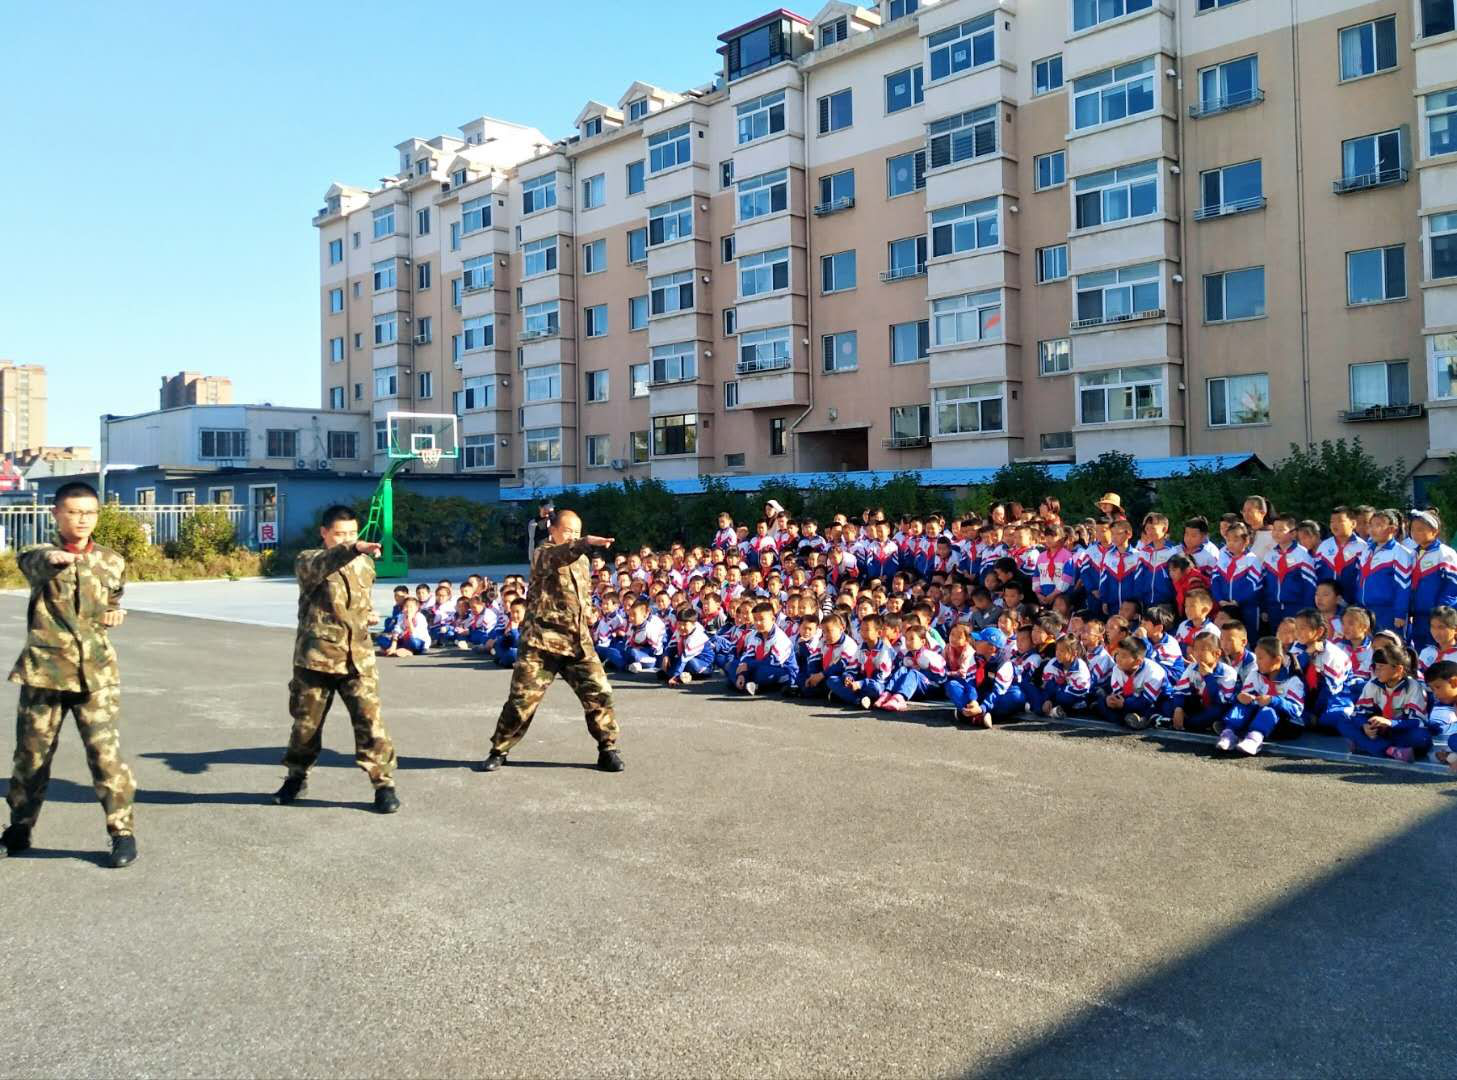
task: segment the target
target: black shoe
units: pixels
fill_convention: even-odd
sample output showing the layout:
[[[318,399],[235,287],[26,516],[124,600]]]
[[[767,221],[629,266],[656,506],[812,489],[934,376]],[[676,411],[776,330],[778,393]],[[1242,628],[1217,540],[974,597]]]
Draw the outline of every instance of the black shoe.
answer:
[[[17,855],[29,850],[31,846],[31,829],[27,826],[21,826],[13,825],[6,828],[0,835],[0,857]]]
[[[307,792],[307,777],[303,775],[296,775],[290,774],[285,780],[280,788],[272,797],[273,803],[277,805],[290,805]]]
[[[625,770],[625,764],[618,752],[614,749],[600,750],[597,766],[599,770],[610,772],[620,772]]]
[[[486,773],[495,771],[506,765],[506,755],[492,749],[487,758],[473,766],[474,771]]]
[[[392,814],[398,811],[400,806],[400,801],[393,787],[376,788],[373,810],[382,814]]]
[[[1131,713],[1126,715],[1123,719],[1124,725],[1129,729],[1133,731],[1143,731],[1148,729],[1153,726],[1154,718],[1152,714],[1147,715]]]
[[[112,849],[109,861],[110,868],[122,868],[130,865],[137,860],[138,853],[135,837],[131,835],[120,835],[112,838]]]

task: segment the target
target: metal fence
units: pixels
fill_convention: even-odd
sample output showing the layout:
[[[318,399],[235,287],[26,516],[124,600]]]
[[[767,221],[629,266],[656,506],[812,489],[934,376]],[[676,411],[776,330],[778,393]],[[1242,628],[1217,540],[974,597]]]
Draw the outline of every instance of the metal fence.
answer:
[[[134,518],[141,524],[152,544],[164,544],[178,539],[181,522],[201,509],[226,513],[234,525],[237,542],[256,549],[265,531],[260,525],[281,520],[281,506],[274,505],[259,507],[237,504],[184,504],[166,505],[144,504],[123,505],[111,504],[113,508]],[[54,523],[49,507],[44,505],[0,506],[0,552],[19,549],[31,544],[55,541]]]

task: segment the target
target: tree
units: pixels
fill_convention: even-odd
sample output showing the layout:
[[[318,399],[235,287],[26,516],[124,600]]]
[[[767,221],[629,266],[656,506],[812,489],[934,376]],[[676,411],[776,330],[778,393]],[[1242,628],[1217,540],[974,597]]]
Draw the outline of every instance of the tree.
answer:
[[[1301,447],[1292,443],[1289,455],[1277,464],[1263,484],[1263,490],[1252,487],[1248,494],[1262,494],[1269,498],[1277,511],[1324,522],[1333,506],[1367,504],[1379,507],[1400,507],[1405,500],[1406,468],[1400,460],[1385,466],[1365,450],[1359,439],[1348,441],[1342,439]]]

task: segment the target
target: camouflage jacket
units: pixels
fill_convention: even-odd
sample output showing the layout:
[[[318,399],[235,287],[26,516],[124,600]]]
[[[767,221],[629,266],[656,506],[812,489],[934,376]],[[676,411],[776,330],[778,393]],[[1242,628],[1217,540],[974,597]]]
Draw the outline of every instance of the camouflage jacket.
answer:
[[[93,544],[72,565],[60,568],[49,563],[48,556],[59,547],[47,544],[28,547],[19,555],[19,567],[31,586],[26,644],[10,675],[10,681],[37,688],[84,693],[119,684],[119,673],[115,653],[101,620],[106,611],[119,608],[124,585],[125,561],[116,551]]]
[[[596,655],[590,625],[591,584],[588,540],[582,538],[568,543],[556,544],[546,542],[538,546],[533,556],[527,596],[528,610],[520,644],[549,653],[568,656]]]
[[[300,552],[295,564],[300,589],[294,666],[323,673],[372,675],[375,671],[374,646],[368,629],[373,620],[372,589],[375,579],[374,561],[367,555],[358,555],[350,544]]]

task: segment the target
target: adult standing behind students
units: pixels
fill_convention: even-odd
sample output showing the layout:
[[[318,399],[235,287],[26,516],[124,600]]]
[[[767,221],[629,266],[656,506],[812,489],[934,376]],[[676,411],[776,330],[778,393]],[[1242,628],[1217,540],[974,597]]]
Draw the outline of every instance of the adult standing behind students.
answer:
[[[548,501],[539,505],[537,517],[530,521],[527,526],[528,548],[527,555],[529,565],[532,560],[537,546],[543,542],[549,528],[554,506],[552,502]]]
[[[599,746],[598,769],[620,773],[625,766],[616,748],[618,732],[610,683],[600,661],[592,635],[592,588],[589,554],[592,547],[610,547],[614,539],[592,535],[581,537],[581,518],[569,509],[553,515],[548,540],[535,550],[527,593],[527,615],[521,634],[508,697],[499,716],[489,756],[476,767],[477,771],[493,772],[505,765],[510,750],[523,738],[546,691],[559,674],[568,682],[584,708],[587,728]]]
[[[1241,513],[1244,521],[1250,531],[1250,538],[1248,549],[1262,565],[1277,545],[1269,520],[1274,516],[1274,511],[1268,499],[1261,495],[1251,495],[1244,500]]]

